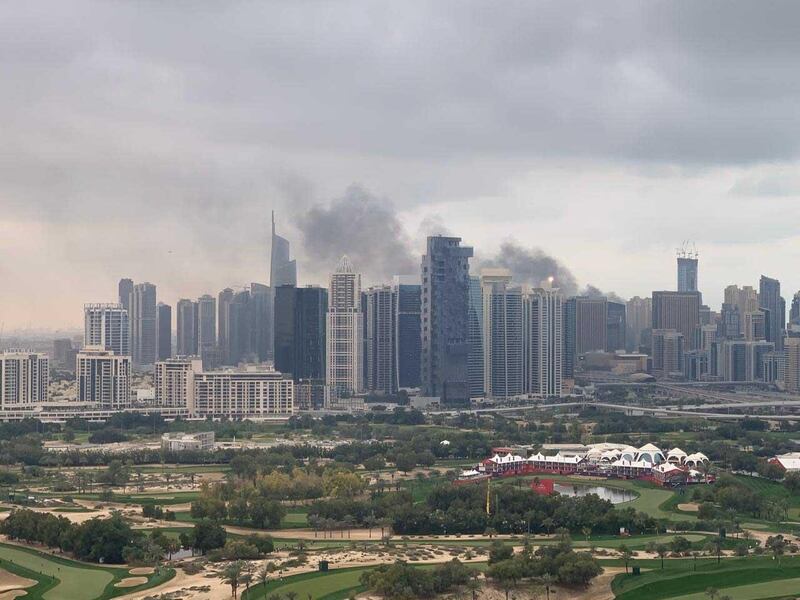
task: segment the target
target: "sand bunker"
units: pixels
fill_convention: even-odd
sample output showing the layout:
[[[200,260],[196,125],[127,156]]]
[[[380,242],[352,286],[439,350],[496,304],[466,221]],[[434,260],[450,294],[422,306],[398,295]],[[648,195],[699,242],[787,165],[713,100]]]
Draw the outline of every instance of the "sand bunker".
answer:
[[[34,580],[16,575],[4,569],[0,569],[0,592],[3,592],[11,590],[19,590],[22,588],[30,587],[38,583]]]
[[[115,587],[120,588],[124,588],[135,587],[147,583],[148,579],[147,577],[129,577],[123,579],[119,582],[115,584]]]
[[[28,593],[24,590],[17,589],[11,590],[3,592],[0,592],[0,600],[13,600],[19,597],[25,596]]]
[[[677,505],[678,510],[686,512],[699,512],[699,504],[695,503],[683,503]]]
[[[140,567],[136,568],[133,568],[128,571],[130,575],[149,575],[154,573],[155,571],[153,567]]]

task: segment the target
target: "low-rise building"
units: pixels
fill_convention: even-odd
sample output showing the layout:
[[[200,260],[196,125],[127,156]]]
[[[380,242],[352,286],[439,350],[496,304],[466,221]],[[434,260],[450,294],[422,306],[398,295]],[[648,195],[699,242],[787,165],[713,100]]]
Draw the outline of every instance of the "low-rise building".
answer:
[[[155,401],[157,406],[186,409],[191,416],[223,416],[245,418],[254,418],[290,415],[294,413],[294,382],[275,370],[259,367],[249,367],[237,370],[203,371],[201,360],[194,357],[172,359],[155,363]]]
[[[215,436],[214,431],[192,433],[176,432],[166,433],[162,435],[161,444],[161,449],[164,451],[174,452],[187,450],[200,451],[212,450],[214,448]]]

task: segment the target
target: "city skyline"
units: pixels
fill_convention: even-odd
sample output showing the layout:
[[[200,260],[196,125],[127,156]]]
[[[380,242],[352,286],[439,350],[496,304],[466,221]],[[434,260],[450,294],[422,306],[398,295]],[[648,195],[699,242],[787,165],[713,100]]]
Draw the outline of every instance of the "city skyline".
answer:
[[[364,285],[382,284],[419,260],[427,233],[451,232],[476,249],[476,262],[493,260],[505,242],[558,259],[582,287],[590,284],[626,298],[674,286],[674,248],[684,239],[694,240],[701,255],[700,287],[708,304],[718,305],[727,284],[752,285],[762,273],[780,280],[788,298],[800,285],[792,267],[800,258],[794,223],[800,215],[796,99],[794,5],[729,3],[722,12],[709,5],[603,3],[563,7],[535,2],[458,10],[448,3],[405,2],[383,13],[356,2],[324,7],[298,4],[279,11],[250,3],[215,7],[213,20],[171,5],[69,3],[42,3],[3,9],[0,61],[17,83],[0,102],[6,149],[0,162],[0,253],[18,258],[0,262],[0,316],[7,331],[28,327],[80,327],[80,307],[87,298],[114,301],[108,291],[122,275],[156,284],[166,303],[256,281],[267,284],[270,211],[275,210],[281,235],[292,241],[301,283],[323,284],[337,257],[347,253],[364,273]]]

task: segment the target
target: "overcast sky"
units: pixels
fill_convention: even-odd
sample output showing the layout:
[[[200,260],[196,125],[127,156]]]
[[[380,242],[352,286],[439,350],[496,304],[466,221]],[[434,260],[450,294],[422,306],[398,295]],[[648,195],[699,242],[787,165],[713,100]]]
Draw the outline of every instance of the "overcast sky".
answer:
[[[688,238],[700,250],[700,286],[708,303],[717,307],[727,283],[756,285],[761,272],[780,279],[787,299],[800,287],[800,172],[797,168],[800,151],[800,6],[792,2],[447,2],[80,2],[4,2],[0,9],[0,320],[9,328],[79,326],[84,302],[114,301],[119,277],[153,282],[166,303],[268,279],[269,210],[276,210],[279,229],[292,241],[302,283],[325,283],[340,254],[347,251],[371,283],[417,267],[427,233],[444,231],[464,237],[482,261],[494,259],[502,243],[555,257],[577,282],[627,297],[675,287],[675,247]]]

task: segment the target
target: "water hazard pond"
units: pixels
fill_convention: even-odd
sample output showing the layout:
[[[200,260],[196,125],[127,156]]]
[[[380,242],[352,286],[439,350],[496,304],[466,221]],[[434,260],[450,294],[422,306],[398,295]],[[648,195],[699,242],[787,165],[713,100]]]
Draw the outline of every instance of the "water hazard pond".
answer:
[[[554,491],[565,496],[576,497],[581,497],[590,494],[595,494],[602,499],[607,500],[615,504],[631,501],[637,498],[637,494],[629,490],[601,485],[583,484],[554,483]]]

